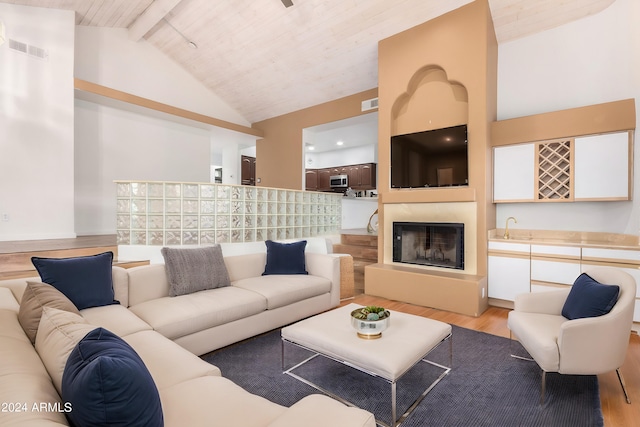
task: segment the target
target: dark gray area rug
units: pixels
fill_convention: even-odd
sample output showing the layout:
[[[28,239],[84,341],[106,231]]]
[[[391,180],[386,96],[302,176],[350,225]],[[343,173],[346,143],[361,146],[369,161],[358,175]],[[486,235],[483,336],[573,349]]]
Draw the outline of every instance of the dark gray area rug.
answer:
[[[453,326],[453,364],[451,372],[427,395],[402,425],[409,426],[481,426],[599,427],[604,425],[600,404],[597,377],[547,374],[547,391],[545,404],[539,405],[541,372],[535,363],[510,357],[509,339]],[[204,355],[202,359],[219,367],[223,375],[250,392],[285,406],[290,406],[308,394],[318,393],[315,389],[282,372],[280,331],[276,330]],[[390,424],[391,417],[391,386],[386,382],[322,357],[317,357],[307,364],[297,369],[295,373],[371,412],[380,420]],[[427,386],[441,374],[441,369],[426,363],[419,363],[397,383],[398,414],[402,414]],[[288,368],[310,356],[306,350],[287,344],[284,349]],[[427,358],[443,365],[448,365],[449,345],[445,342],[433,351]],[[519,354],[525,352],[516,342],[513,349]]]

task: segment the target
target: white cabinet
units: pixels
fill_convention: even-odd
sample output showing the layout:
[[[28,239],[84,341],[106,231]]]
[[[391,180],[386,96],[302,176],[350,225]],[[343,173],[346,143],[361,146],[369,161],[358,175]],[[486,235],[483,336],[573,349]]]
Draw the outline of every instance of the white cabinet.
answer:
[[[490,241],[488,246],[489,250],[488,263],[488,297],[508,301],[514,301],[516,295],[530,292],[530,245],[526,244]]]
[[[493,147],[493,203],[516,202],[541,202],[608,201],[631,200],[632,161],[633,147],[630,131],[614,133],[576,137],[568,137],[549,141]]]
[[[640,322],[640,249],[610,249],[598,247],[570,246],[516,243],[508,241],[490,240],[488,246],[488,297],[513,302],[516,295],[522,293],[546,291],[571,286],[580,274],[592,268],[615,268],[629,273],[636,281],[636,305],[633,322]],[[634,330],[639,331],[640,325],[635,325]]]
[[[583,248],[582,272],[588,271],[591,268],[614,268],[619,269],[628,273],[636,280],[636,301],[633,322],[640,322],[640,251],[619,249],[587,248]]]
[[[630,140],[628,131],[615,133],[575,138],[574,155],[574,200],[589,200],[599,199],[626,200],[630,199],[629,172],[630,166],[629,162],[630,156]]]
[[[572,285],[581,272],[581,247],[572,247],[545,245],[531,245],[531,285],[533,291],[549,290],[549,288],[560,286]]]
[[[572,285],[577,277],[580,275],[580,261],[562,260],[552,260],[536,258],[531,258],[531,281],[544,282],[552,284]]]
[[[637,287],[640,286],[640,266],[636,266],[627,264],[611,264],[595,263],[583,262],[581,268],[582,266],[582,272],[586,272],[591,268],[613,268],[624,271],[630,274],[636,281],[636,307],[634,313],[634,322],[640,322],[640,289]]]
[[[526,144],[495,147],[493,151],[494,156],[493,193],[493,198],[494,202],[515,201],[534,201],[535,159],[535,147],[533,143]]]
[[[599,248],[592,248],[586,247],[582,249],[582,258],[583,262],[593,262],[612,263],[616,264],[619,263],[640,265],[640,250],[613,249]]]

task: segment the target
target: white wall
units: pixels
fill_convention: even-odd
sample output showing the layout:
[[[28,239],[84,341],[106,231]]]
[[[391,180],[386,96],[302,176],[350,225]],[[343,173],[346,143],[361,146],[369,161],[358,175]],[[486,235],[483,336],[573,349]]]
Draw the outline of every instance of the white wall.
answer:
[[[75,100],[75,115],[76,119],[75,134],[76,145],[75,154],[76,181],[75,185],[76,205],[76,231],[78,235],[113,234],[116,229],[116,187],[113,180],[173,181],[208,182],[210,177],[210,131],[187,126],[81,100]]]
[[[640,3],[636,0],[616,0],[612,5],[600,13],[548,31],[500,45],[498,64],[498,120],[632,98],[636,98],[636,121],[640,124],[640,25]],[[514,216],[519,222],[511,228],[558,230],[595,231],[631,234],[638,234],[640,227],[640,173],[635,173],[633,201],[623,202],[532,203],[518,204],[498,204],[496,226],[503,228],[507,217]],[[640,163],[639,150],[636,143],[634,163],[637,168]]]
[[[205,87],[190,74],[145,40],[135,42],[128,39],[128,29],[76,26],[76,50],[75,77],[115,89],[195,112],[246,126],[251,125],[248,121],[225,103],[216,95]]]
[[[226,145],[222,151],[222,183],[234,185],[239,185],[241,181],[241,169],[239,151],[240,148],[236,145]]]
[[[76,233],[80,235],[116,233],[116,197],[114,180],[143,180],[209,182],[211,177],[211,162],[214,157],[222,161],[224,147],[232,147],[239,166],[238,144],[254,144],[256,138],[224,129],[187,126],[138,112],[129,111],[78,99],[75,104],[76,124],[76,138],[75,162],[76,170]],[[185,71],[146,41],[132,42],[128,38],[126,29],[77,26],[75,77],[191,111],[244,125],[249,125],[246,120],[228,106]]]
[[[7,36],[46,49],[50,55],[46,62],[8,49],[8,43],[0,47],[0,149],[0,240],[42,239],[72,237],[78,235],[115,233],[116,205],[114,180],[154,180],[209,181],[211,152],[229,144],[255,144],[255,138],[229,131],[188,126],[79,99],[74,101],[73,77],[79,78],[185,109],[243,125],[250,125],[246,120],[176,64],[145,41],[131,42],[125,29],[118,29],[76,26],[74,12],[0,4],[0,15],[7,28]]]
[[[0,3],[0,16],[6,27],[6,37],[45,49],[48,53],[48,60],[43,60],[9,49],[9,41],[0,47],[0,240],[44,239],[74,237],[74,168],[73,164],[74,136],[73,66],[74,60],[74,12],[36,8]]]
[[[317,153],[311,153],[307,152],[305,155],[305,168],[323,168],[365,163],[377,163],[377,145],[372,144],[339,150]],[[310,158],[312,161],[308,162]]]
[[[367,198],[363,197],[354,199],[342,198],[342,205],[341,228],[344,229],[366,229],[371,216],[378,208],[378,198]],[[377,222],[377,218],[374,218],[374,223]]]
[[[255,145],[253,146],[240,149],[240,154],[246,156],[252,157],[256,157],[256,149]]]

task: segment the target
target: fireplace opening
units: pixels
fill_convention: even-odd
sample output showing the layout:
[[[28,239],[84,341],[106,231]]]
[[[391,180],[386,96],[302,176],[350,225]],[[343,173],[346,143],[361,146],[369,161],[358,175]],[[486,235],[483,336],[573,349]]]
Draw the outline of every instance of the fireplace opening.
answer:
[[[464,269],[464,224],[460,223],[396,222],[395,222],[393,222],[393,262],[405,263],[456,269]]]

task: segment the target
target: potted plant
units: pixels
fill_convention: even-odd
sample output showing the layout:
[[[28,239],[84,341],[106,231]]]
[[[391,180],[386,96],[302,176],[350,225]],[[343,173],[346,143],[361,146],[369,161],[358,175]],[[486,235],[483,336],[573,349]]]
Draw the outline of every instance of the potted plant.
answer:
[[[390,312],[383,307],[375,306],[367,306],[356,309],[351,312],[351,323],[354,329],[356,330],[358,337],[365,339],[376,339],[381,337],[383,331],[388,328],[390,321]]]

